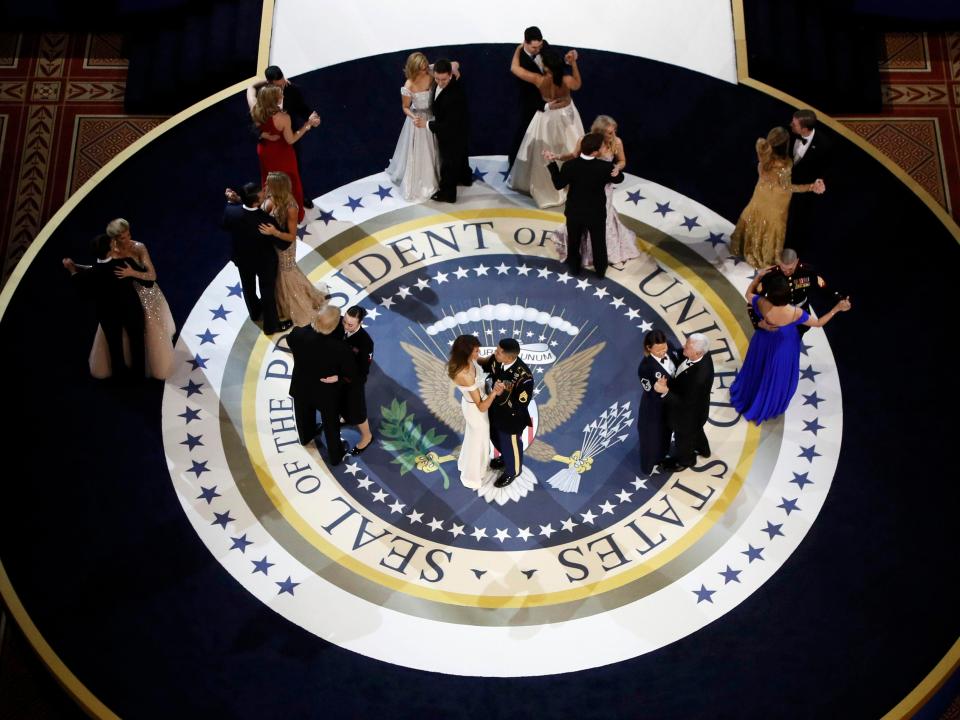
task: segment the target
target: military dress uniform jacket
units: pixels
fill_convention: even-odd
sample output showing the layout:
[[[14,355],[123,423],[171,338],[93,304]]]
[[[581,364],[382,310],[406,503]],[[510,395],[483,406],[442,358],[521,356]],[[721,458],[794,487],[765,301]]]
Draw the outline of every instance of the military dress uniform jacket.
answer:
[[[791,276],[786,278],[790,289],[790,304],[809,312],[810,308],[810,294],[824,290],[827,286],[826,281],[819,275],[814,267],[807,263],[800,261]],[[768,278],[783,274],[779,266],[775,266],[757,286],[757,295],[765,296],[764,283]],[[761,318],[754,311],[751,305],[747,306],[752,323],[756,328]]]
[[[494,400],[488,411],[489,419],[492,427],[498,430],[514,434],[519,433],[533,424],[527,408],[533,396],[534,380],[529,368],[519,357],[508,369],[504,370],[503,364],[491,357],[486,367],[491,388],[496,381],[513,384],[510,390],[506,390]]]

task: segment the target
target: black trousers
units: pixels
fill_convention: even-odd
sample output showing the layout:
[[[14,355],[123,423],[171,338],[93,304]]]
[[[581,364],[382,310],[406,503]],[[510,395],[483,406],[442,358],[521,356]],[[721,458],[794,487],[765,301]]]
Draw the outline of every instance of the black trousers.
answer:
[[[332,383],[330,397],[319,398],[303,397],[293,397],[294,412],[299,441],[304,446],[316,437],[316,415],[319,410],[323,426],[324,440],[326,444],[328,457],[331,463],[339,463],[343,457],[343,444],[340,439],[340,430],[338,394],[338,385]]]
[[[566,222],[567,234],[567,264],[572,274],[577,275],[580,271],[582,262],[580,248],[584,232],[590,232],[591,246],[593,252],[594,268],[598,277],[604,277],[608,262],[605,233],[606,217],[604,216],[587,220],[567,218]]]
[[[279,320],[275,296],[277,267],[258,267],[256,263],[246,262],[237,263],[245,303],[251,319],[255,321],[263,318],[263,329],[266,334],[273,334],[279,330]],[[259,278],[260,295],[257,294],[257,282]]]
[[[710,453],[710,446],[702,425],[674,429],[675,446],[673,457],[679,465],[692,466],[696,464],[696,456],[698,452],[707,457]]]
[[[445,200],[456,201],[458,185],[471,185],[473,175],[469,164],[466,148],[460,147],[461,143],[452,143],[452,148],[445,147],[444,143],[440,143],[438,148],[440,156],[440,166],[439,189],[438,194]]]
[[[133,308],[128,312],[121,314],[111,314],[98,318],[108,346],[111,362],[112,373],[114,377],[122,377],[129,374],[130,378],[142,380],[145,376],[145,353],[144,318],[142,309]],[[131,365],[128,372],[123,351],[123,334],[125,330],[129,340],[131,360]]]

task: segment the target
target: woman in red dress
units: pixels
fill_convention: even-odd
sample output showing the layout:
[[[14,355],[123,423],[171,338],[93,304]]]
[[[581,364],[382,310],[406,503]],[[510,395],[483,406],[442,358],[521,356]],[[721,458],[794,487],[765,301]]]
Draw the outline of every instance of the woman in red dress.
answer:
[[[320,119],[316,113],[312,113],[305,124],[296,132],[292,131],[290,115],[281,108],[282,96],[282,87],[268,84],[261,87],[258,91],[253,88],[248,89],[247,98],[251,116],[261,133],[257,148],[261,173],[261,181],[265,188],[268,172],[283,172],[290,178],[293,195],[298,205],[298,222],[304,219],[304,197],[295,153],[292,146],[310,129],[319,125]]]

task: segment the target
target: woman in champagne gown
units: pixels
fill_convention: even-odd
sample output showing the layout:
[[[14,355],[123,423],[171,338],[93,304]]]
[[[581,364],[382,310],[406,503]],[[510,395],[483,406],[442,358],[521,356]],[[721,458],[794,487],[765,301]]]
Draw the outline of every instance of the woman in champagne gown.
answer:
[[[293,146],[305,133],[320,124],[319,115],[312,113],[305,124],[298,131],[293,131],[290,116],[281,108],[283,88],[268,83],[257,90],[252,86],[246,93],[251,116],[260,133],[257,149],[261,173],[261,182],[265,187],[267,175],[271,172],[284,172],[290,179],[292,193],[298,207],[298,222],[302,221],[304,216],[304,203],[303,192],[296,155]]]
[[[543,151],[548,150],[560,156],[575,146],[584,133],[580,117],[571,97],[571,92],[579,89],[582,84],[575,50],[570,50],[563,59],[554,48],[547,48],[540,53],[546,70],[543,75],[521,68],[519,58],[524,46],[520,45],[516,48],[511,65],[511,72],[520,79],[535,85],[540,91],[545,104],[530,121],[507,180],[508,187],[519,192],[530,194],[539,208],[563,205],[566,197],[566,190],[556,190],[542,157]],[[564,61],[571,66],[572,75],[564,75]]]
[[[432,111],[433,81],[427,57],[421,52],[414,52],[408,58],[405,65],[406,82],[401,89],[402,109],[406,117],[393,155],[386,171],[392,182],[399,187],[402,197],[409,202],[421,202],[429,199],[439,188],[439,164],[436,137],[427,124],[433,119]]]
[[[623,223],[614,207],[613,201],[614,183],[609,183],[605,186],[606,198],[606,245],[609,264],[615,267],[622,267],[628,260],[641,256],[636,243],[636,234]],[[604,140],[599,156],[601,159],[613,162],[618,172],[622,172],[626,164],[624,147],[621,139],[616,134],[618,123],[608,115],[600,115],[594,120],[589,132],[603,134]],[[561,261],[565,261],[567,254],[567,239],[566,224],[561,224],[554,232],[553,238]],[[589,232],[585,232],[581,242],[581,259],[584,266],[593,267],[592,250]],[[565,161],[578,157],[581,153],[581,138],[572,152],[559,157],[558,160]]]
[[[481,343],[475,336],[461,335],[456,338],[451,348],[447,369],[448,375],[461,393],[461,408],[465,422],[464,436],[458,460],[458,467],[463,485],[470,489],[479,489],[489,466],[490,456],[490,428],[487,410],[499,392],[485,393],[484,372],[477,363]]]
[[[792,160],[787,154],[789,134],[784,127],[774,127],[765,138],[756,140],[759,178],[752,197],[741,215],[731,236],[730,251],[732,255],[745,258],[749,264],[756,268],[769,267],[776,262],[784,245],[789,205],[793,192],[823,192],[824,188],[822,181],[804,185],[791,184]]]
[[[124,336],[125,347],[129,342],[143,342],[145,347],[145,368],[147,377],[166,379],[172,374],[174,367],[174,352],[173,339],[176,329],[169,306],[156,281],[157,274],[145,245],[132,239],[129,222],[122,218],[117,218],[108,224],[106,231],[111,240],[111,257],[128,259],[129,267],[118,268],[115,273],[120,277],[132,277],[144,311],[144,337],[135,339]],[[89,359],[91,376],[99,379],[110,377],[113,373],[108,346],[102,328],[98,327]],[[125,348],[124,355],[129,357],[129,350]]]
[[[325,307],[329,298],[325,284],[315,288],[298,267],[296,259],[297,221],[299,209],[292,193],[290,178],[283,172],[270,172],[266,179],[267,197],[263,209],[274,218],[276,225],[265,223],[259,226],[260,232],[288,243],[284,250],[278,250],[279,258],[275,297],[280,321],[289,320],[296,326],[303,326],[311,323],[319,311]]]
[[[758,425],[785,412],[798,386],[801,343],[798,326],[821,327],[831,320],[836,314],[851,309],[849,300],[843,299],[830,311],[821,318],[810,317],[803,309],[789,304],[790,290],[787,279],[782,275],[775,275],[765,282],[765,298],[756,294],[757,286],[767,270],[758,273],[745,293],[746,299],[762,322],[751,337],[743,364],[730,389],[731,404],[745,419]]]

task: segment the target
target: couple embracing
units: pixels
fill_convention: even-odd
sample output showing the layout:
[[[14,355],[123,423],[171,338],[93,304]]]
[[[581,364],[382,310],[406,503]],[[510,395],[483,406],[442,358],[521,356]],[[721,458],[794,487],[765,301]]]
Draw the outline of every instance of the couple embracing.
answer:
[[[476,336],[460,335],[453,343],[447,368],[447,373],[461,392],[461,407],[465,421],[465,431],[458,462],[462,485],[471,489],[480,489],[488,469],[503,470],[493,484],[499,488],[507,487],[521,473],[523,457],[522,432],[532,424],[527,408],[535,390],[531,371],[519,357],[521,345],[513,338],[502,338],[492,355],[480,357],[480,342]],[[500,455],[491,461],[489,450],[490,441]]]

